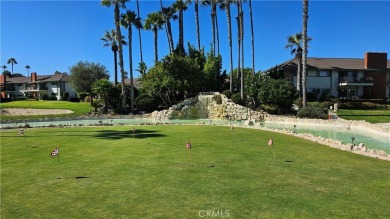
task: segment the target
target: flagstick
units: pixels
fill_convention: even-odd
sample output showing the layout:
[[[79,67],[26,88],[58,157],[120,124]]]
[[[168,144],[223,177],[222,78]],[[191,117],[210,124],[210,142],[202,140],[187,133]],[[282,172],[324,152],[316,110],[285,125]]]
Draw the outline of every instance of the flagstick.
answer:
[[[274,150],[274,146],[272,144],[274,158],[274,162],[276,162],[276,159]]]
[[[59,169],[59,156],[60,156],[58,152],[57,157],[58,164],[57,167],[57,179],[62,179],[60,178]]]
[[[27,143],[24,132],[23,135],[26,147],[27,147]]]
[[[193,165],[192,164],[192,160],[191,149],[189,149],[190,157],[190,162],[191,168]]]

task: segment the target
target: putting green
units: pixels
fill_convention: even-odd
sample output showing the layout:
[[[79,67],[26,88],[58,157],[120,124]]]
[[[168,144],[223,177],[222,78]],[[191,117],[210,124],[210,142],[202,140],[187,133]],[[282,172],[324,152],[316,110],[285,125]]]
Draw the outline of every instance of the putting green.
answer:
[[[276,217],[290,218],[357,217],[361,218],[386,217],[390,214],[388,206],[390,194],[390,162],[366,157],[338,150],[290,136],[265,131],[239,128],[232,130],[228,127],[168,125],[164,126],[125,126],[103,127],[47,128],[26,129],[24,135],[18,134],[18,130],[1,130],[1,218],[120,218],[190,218],[205,217],[209,214],[215,217],[246,218]],[[268,141],[272,137],[277,162],[273,161],[272,147],[268,146]],[[60,156],[52,158],[50,154],[58,146]],[[190,151],[186,147],[187,141],[191,142],[191,160]]]

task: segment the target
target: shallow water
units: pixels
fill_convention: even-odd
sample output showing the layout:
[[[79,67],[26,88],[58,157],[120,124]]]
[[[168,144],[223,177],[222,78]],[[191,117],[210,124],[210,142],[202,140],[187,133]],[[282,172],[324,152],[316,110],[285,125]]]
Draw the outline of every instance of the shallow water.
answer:
[[[333,139],[347,143],[352,143],[352,137],[354,137],[354,144],[364,143],[367,148],[384,150],[386,153],[390,154],[390,136],[382,135],[377,135],[358,130],[353,130],[338,126],[333,126],[314,124],[299,124],[295,125],[291,123],[273,122],[262,122],[253,124],[254,128],[258,127],[294,131],[297,133],[310,133],[316,136],[320,136],[326,138]],[[191,124],[214,125],[227,125],[231,124],[243,127],[245,126],[243,122],[220,120],[201,119],[197,120],[158,120],[141,118],[139,119],[97,119],[75,120],[52,121],[26,122],[31,127],[40,127],[57,126],[61,125],[66,126],[77,126],[100,125],[134,125],[167,124]],[[0,128],[13,128],[25,125],[25,123],[5,123],[0,124]]]

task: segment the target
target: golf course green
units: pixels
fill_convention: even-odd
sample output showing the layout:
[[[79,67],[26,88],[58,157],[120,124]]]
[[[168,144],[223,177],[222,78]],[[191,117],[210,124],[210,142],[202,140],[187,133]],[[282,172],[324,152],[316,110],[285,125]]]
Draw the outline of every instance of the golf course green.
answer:
[[[19,130],[1,130],[1,218],[205,218],[209,217],[242,218],[387,218],[390,214],[390,162],[349,153],[291,136],[260,130],[213,126],[152,125],[148,126],[121,126],[25,129],[23,134],[18,134]],[[50,154],[55,148],[59,148],[59,154],[52,158]],[[272,148],[267,144],[270,138],[274,139]],[[192,145],[192,150],[185,147],[189,141]],[[276,155],[274,162],[273,146]]]

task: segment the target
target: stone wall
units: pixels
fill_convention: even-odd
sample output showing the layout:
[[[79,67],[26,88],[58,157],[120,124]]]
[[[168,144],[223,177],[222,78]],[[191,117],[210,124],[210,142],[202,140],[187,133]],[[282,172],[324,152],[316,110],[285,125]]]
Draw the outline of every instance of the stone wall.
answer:
[[[155,111],[151,114],[151,118],[159,120],[170,119],[220,119],[241,121],[245,120],[262,121],[265,115],[263,112],[255,111],[240,105],[234,103],[224,95],[220,93],[216,92],[210,93],[200,93],[198,96],[184,100],[184,101],[172,106],[167,110],[159,111]]]

